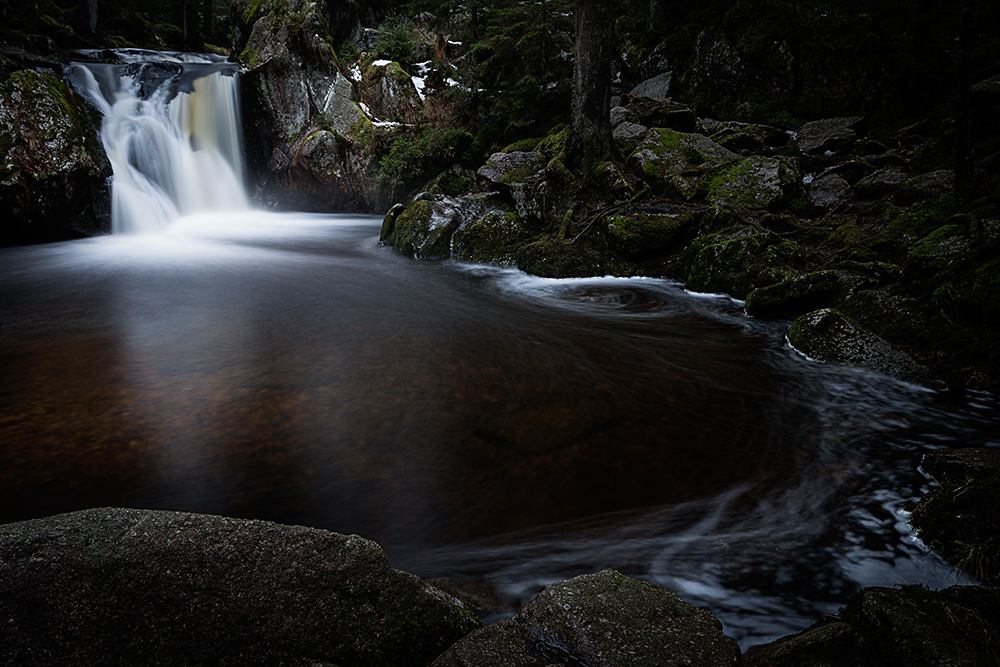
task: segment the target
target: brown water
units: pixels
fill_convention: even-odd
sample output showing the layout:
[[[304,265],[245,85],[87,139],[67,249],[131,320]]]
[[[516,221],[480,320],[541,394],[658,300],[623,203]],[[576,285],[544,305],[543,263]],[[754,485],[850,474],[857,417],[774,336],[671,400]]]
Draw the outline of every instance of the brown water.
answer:
[[[551,281],[492,267],[412,260],[376,244],[379,220],[370,217],[243,214],[185,219],[164,234],[105,238],[0,251],[0,521],[13,521],[102,505],[170,509],[274,520],[360,534],[382,544],[395,566],[426,576],[478,582],[492,589],[511,610],[551,581],[608,567],[664,585],[717,614],[743,646],[799,629],[842,604],[862,585],[919,582],[935,587],[954,583],[947,566],[911,538],[901,505],[928,484],[916,469],[924,451],[949,445],[1000,444],[995,397],[931,392],[866,372],[814,364],[786,346],[786,324],[752,320],[728,298],[693,295],[667,281],[606,279]]]

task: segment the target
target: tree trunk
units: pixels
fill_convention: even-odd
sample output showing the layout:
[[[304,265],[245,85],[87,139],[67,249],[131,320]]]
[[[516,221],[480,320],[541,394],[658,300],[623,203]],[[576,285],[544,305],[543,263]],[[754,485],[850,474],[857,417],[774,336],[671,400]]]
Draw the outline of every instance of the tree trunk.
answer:
[[[572,108],[572,141],[570,154],[571,168],[580,173],[595,162],[606,159],[611,151],[611,131],[609,115],[610,85],[610,71],[612,56],[614,28],[612,21],[613,15],[609,0],[576,0],[576,32]]]
[[[98,16],[98,0],[88,0],[89,26],[91,34],[96,32]]]

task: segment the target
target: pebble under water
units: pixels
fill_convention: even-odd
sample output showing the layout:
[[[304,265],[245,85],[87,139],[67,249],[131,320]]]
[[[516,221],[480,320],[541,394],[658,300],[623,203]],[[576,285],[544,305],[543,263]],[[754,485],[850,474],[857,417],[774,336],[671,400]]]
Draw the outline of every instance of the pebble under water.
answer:
[[[162,232],[0,250],[0,520],[7,522],[108,505],[210,513],[319,527],[377,540],[397,568],[487,589],[509,613],[550,582],[608,567],[664,586],[716,614],[744,648],[798,630],[846,603],[861,586],[920,582],[936,589],[959,581],[950,568],[916,541],[906,523],[905,504],[931,484],[917,470],[923,453],[946,446],[1000,445],[997,399],[991,395],[930,391],[862,370],[812,363],[786,345],[786,323],[748,319],[741,304],[724,297],[690,294],[673,282],[650,279],[540,279],[506,268],[413,260],[377,244],[378,218],[244,212],[185,217]]]

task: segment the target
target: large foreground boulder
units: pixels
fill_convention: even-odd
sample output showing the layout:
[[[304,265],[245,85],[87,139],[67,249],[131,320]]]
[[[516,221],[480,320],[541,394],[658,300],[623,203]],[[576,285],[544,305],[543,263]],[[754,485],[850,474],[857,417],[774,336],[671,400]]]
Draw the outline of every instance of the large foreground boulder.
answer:
[[[195,514],[127,509],[96,509],[0,526],[0,663],[10,665],[304,665],[373,666],[426,665],[458,639],[482,624],[450,597],[409,574],[392,569],[379,545],[356,536],[344,536],[321,530]]]
[[[723,634],[721,624],[711,613],[688,604],[666,589],[628,578],[611,569],[596,574],[585,575],[551,585],[534,598],[512,619],[494,624],[474,633],[451,648],[434,663],[434,667],[543,667],[547,665],[585,665],[589,667],[646,667],[686,665],[730,667],[738,661],[740,653],[737,643]]]

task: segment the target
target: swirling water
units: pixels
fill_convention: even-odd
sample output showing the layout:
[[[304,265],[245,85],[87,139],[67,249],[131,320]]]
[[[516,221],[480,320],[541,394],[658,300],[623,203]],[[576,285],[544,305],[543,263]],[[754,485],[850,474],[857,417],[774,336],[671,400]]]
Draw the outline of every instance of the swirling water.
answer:
[[[504,268],[413,260],[377,244],[379,219],[360,216],[312,216],[247,211],[184,217],[160,232],[0,250],[0,520],[10,521],[105,505],[169,509],[273,520],[359,534],[382,543],[394,565],[422,576],[477,583],[511,610],[552,581],[608,567],[669,587],[690,602],[711,609],[745,647],[795,630],[844,604],[860,586],[916,582],[939,588],[958,581],[949,568],[914,539],[906,523],[905,503],[931,484],[917,470],[923,453],[946,446],[999,445],[997,399],[987,394],[934,392],[861,370],[811,363],[790,348],[783,337],[788,324],[747,318],[740,304],[723,297],[690,294],[670,281],[643,279],[544,280]]]

